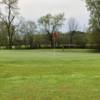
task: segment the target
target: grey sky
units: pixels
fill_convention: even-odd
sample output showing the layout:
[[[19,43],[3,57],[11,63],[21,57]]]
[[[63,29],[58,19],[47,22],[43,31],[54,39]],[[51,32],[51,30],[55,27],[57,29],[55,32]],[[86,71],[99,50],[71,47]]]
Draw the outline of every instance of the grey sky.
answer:
[[[70,19],[68,18],[73,17],[77,18],[78,22],[81,23],[82,23],[81,26],[83,25],[83,26],[88,24],[89,14],[89,13],[86,8],[85,6],[85,2],[84,4],[83,0],[19,0],[19,2],[20,14],[27,19],[36,20],[40,17],[49,13],[54,14],[56,14],[64,12],[65,14],[66,19]]]

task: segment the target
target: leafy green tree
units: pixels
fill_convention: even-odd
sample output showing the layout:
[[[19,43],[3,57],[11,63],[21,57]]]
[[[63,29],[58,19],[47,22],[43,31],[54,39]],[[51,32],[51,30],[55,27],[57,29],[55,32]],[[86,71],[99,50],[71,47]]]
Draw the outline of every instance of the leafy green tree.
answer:
[[[87,40],[86,35],[86,33],[78,31],[74,34],[73,39],[73,43],[75,47],[84,48],[86,47]]]
[[[0,46],[2,47],[3,45],[3,47],[7,46],[7,38],[6,27],[4,23],[2,22],[0,22]]]
[[[90,18],[91,16],[90,21],[89,25],[90,23],[89,31],[91,32],[89,38],[90,36],[90,40],[92,44],[92,47],[93,45],[96,49],[100,49],[100,0],[85,0],[87,5],[87,7],[90,12]]]

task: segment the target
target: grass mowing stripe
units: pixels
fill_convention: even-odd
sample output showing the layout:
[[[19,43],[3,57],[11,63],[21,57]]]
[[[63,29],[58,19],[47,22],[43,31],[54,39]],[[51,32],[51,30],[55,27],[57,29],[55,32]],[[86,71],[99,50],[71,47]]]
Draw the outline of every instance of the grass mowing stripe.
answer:
[[[60,49],[55,51],[55,55],[54,57],[53,50],[47,50],[49,49],[45,50],[1,50],[0,53],[0,100],[99,100],[100,98],[100,54],[98,53],[89,53],[88,50],[76,49],[71,49],[65,50],[63,53]]]

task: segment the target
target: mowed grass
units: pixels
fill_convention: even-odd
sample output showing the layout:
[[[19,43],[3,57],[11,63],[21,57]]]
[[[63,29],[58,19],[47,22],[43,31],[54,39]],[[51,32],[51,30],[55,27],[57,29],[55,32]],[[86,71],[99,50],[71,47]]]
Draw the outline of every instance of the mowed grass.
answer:
[[[1,50],[0,53],[0,100],[100,100],[100,54],[98,53],[89,53],[88,50],[72,50],[68,49],[70,50],[65,50],[64,52],[61,50],[55,50],[55,54],[53,50],[21,50]]]

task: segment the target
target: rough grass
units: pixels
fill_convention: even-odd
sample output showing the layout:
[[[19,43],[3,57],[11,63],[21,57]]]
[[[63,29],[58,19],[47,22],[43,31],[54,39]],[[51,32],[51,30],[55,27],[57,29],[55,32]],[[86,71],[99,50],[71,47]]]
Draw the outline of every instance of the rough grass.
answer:
[[[31,51],[26,50],[20,51],[22,50],[14,50],[10,51],[8,50],[0,51],[0,100],[100,100],[100,54],[96,53],[90,53],[86,51],[88,50],[80,50],[75,49],[77,50],[65,50],[63,53],[62,50],[56,50],[54,54],[53,50],[29,50]]]

